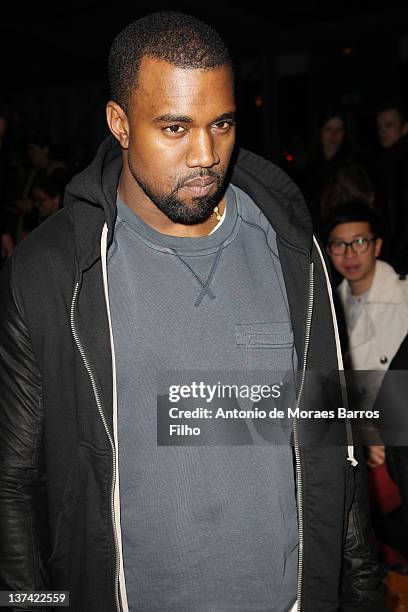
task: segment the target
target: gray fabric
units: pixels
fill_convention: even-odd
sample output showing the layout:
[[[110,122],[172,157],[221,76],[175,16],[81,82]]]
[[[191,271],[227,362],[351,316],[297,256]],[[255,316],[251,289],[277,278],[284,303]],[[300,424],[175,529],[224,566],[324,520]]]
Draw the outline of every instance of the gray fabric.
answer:
[[[200,238],[180,238],[160,234],[148,226],[120,201],[113,244],[109,252],[108,271],[112,319],[117,366],[119,462],[124,565],[130,611],[204,612],[283,612],[294,603],[296,590],[298,533],[292,455],[291,448],[282,446],[206,447],[158,447],[156,441],[156,408],[157,378],[160,370],[254,370],[259,369],[294,370],[296,360],[285,289],[277,253],[275,234],[255,204],[240,189],[229,187],[225,221],[212,235]],[[279,333],[279,346],[274,342]]]

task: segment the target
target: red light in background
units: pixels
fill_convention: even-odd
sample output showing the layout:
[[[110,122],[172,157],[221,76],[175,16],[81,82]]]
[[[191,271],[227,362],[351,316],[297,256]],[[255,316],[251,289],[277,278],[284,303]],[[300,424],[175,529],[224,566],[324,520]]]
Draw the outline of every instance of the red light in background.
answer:
[[[294,156],[287,150],[285,149],[281,151],[282,157],[289,163],[294,161]]]
[[[342,51],[343,55],[352,55],[353,51],[353,48],[349,47],[345,47],[347,48],[343,48]]]
[[[263,97],[259,94],[255,96],[255,105],[258,109],[259,108],[263,106]]]

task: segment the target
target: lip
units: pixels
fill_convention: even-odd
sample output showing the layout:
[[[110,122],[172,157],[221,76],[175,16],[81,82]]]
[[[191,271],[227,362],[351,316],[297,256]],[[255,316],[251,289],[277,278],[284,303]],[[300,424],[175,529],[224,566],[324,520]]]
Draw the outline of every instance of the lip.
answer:
[[[213,187],[215,183],[215,179],[211,178],[207,178],[205,179],[195,179],[187,182],[183,184],[182,189],[186,190],[195,196],[203,196],[210,192]]]
[[[344,267],[344,271],[349,274],[352,274],[356,272],[360,269],[360,265],[353,265],[355,266],[350,266]]]
[[[185,182],[183,185],[191,187],[191,186],[194,187],[199,186],[203,187],[209,184],[214,182],[214,178],[210,176],[206,176],[208,177],[198,177]]]

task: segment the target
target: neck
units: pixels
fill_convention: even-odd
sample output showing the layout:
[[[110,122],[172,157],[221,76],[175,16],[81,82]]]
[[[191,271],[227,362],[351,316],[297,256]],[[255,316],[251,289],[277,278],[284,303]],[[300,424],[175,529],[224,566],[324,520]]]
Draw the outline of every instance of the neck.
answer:
[[[361,295],[366,292],[371,288],[374,277],[375,271],[375,265],[372,270],[362,279],[353,282],[349,282],[351,294],[355,296]]]
[[[326,160],[329,161],[336,155],[337,151],[331,147],[323,147],[323,154]]]

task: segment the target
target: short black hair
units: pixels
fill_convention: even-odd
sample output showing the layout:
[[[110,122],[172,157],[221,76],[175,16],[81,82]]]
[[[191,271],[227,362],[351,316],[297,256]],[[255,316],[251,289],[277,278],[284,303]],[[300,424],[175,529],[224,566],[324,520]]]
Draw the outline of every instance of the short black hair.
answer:
[[[35,188],[40,189],[46,193],[48,197],[54,198],[58,195],[62,197],[64,190],[65,185],[63,180],[61,176],[56,172],[49,174],[48,175],[46,170],[42,170],[37,173],[35,178],[31,187],[30,192],[32,194]]]
[[[162,60],[181,68],[212,69],[231,63],[231,59],[228,49],[218,33],[211,27],[205,23],[189,15],[171,11],[162,11],[150,14],[126,26],[116,37],[111,46],[109,54],[109,79],[111,99],[117,103],[127,112],[130,94],[137,85],[139,70],[142,59],[146,56]]]
[[[336,226],[344,223],[363,222],[369,223],[373,237],[377,238],[382,236],[380,219],[379,215],[375,209],[369,206],[365,202],[359,201],[351,201],[335,208],[327,219],[324,229],[323,234],[326,243],[331,232]]]
[[[390,99],[383,101],[377,108],[376,112],[377,116],[381,113],[387,111],[392,111],[392,110],[396,111],[399,115],[402,123],[406,122],[407,116],[406,110],[402,102],[398,99]]]

